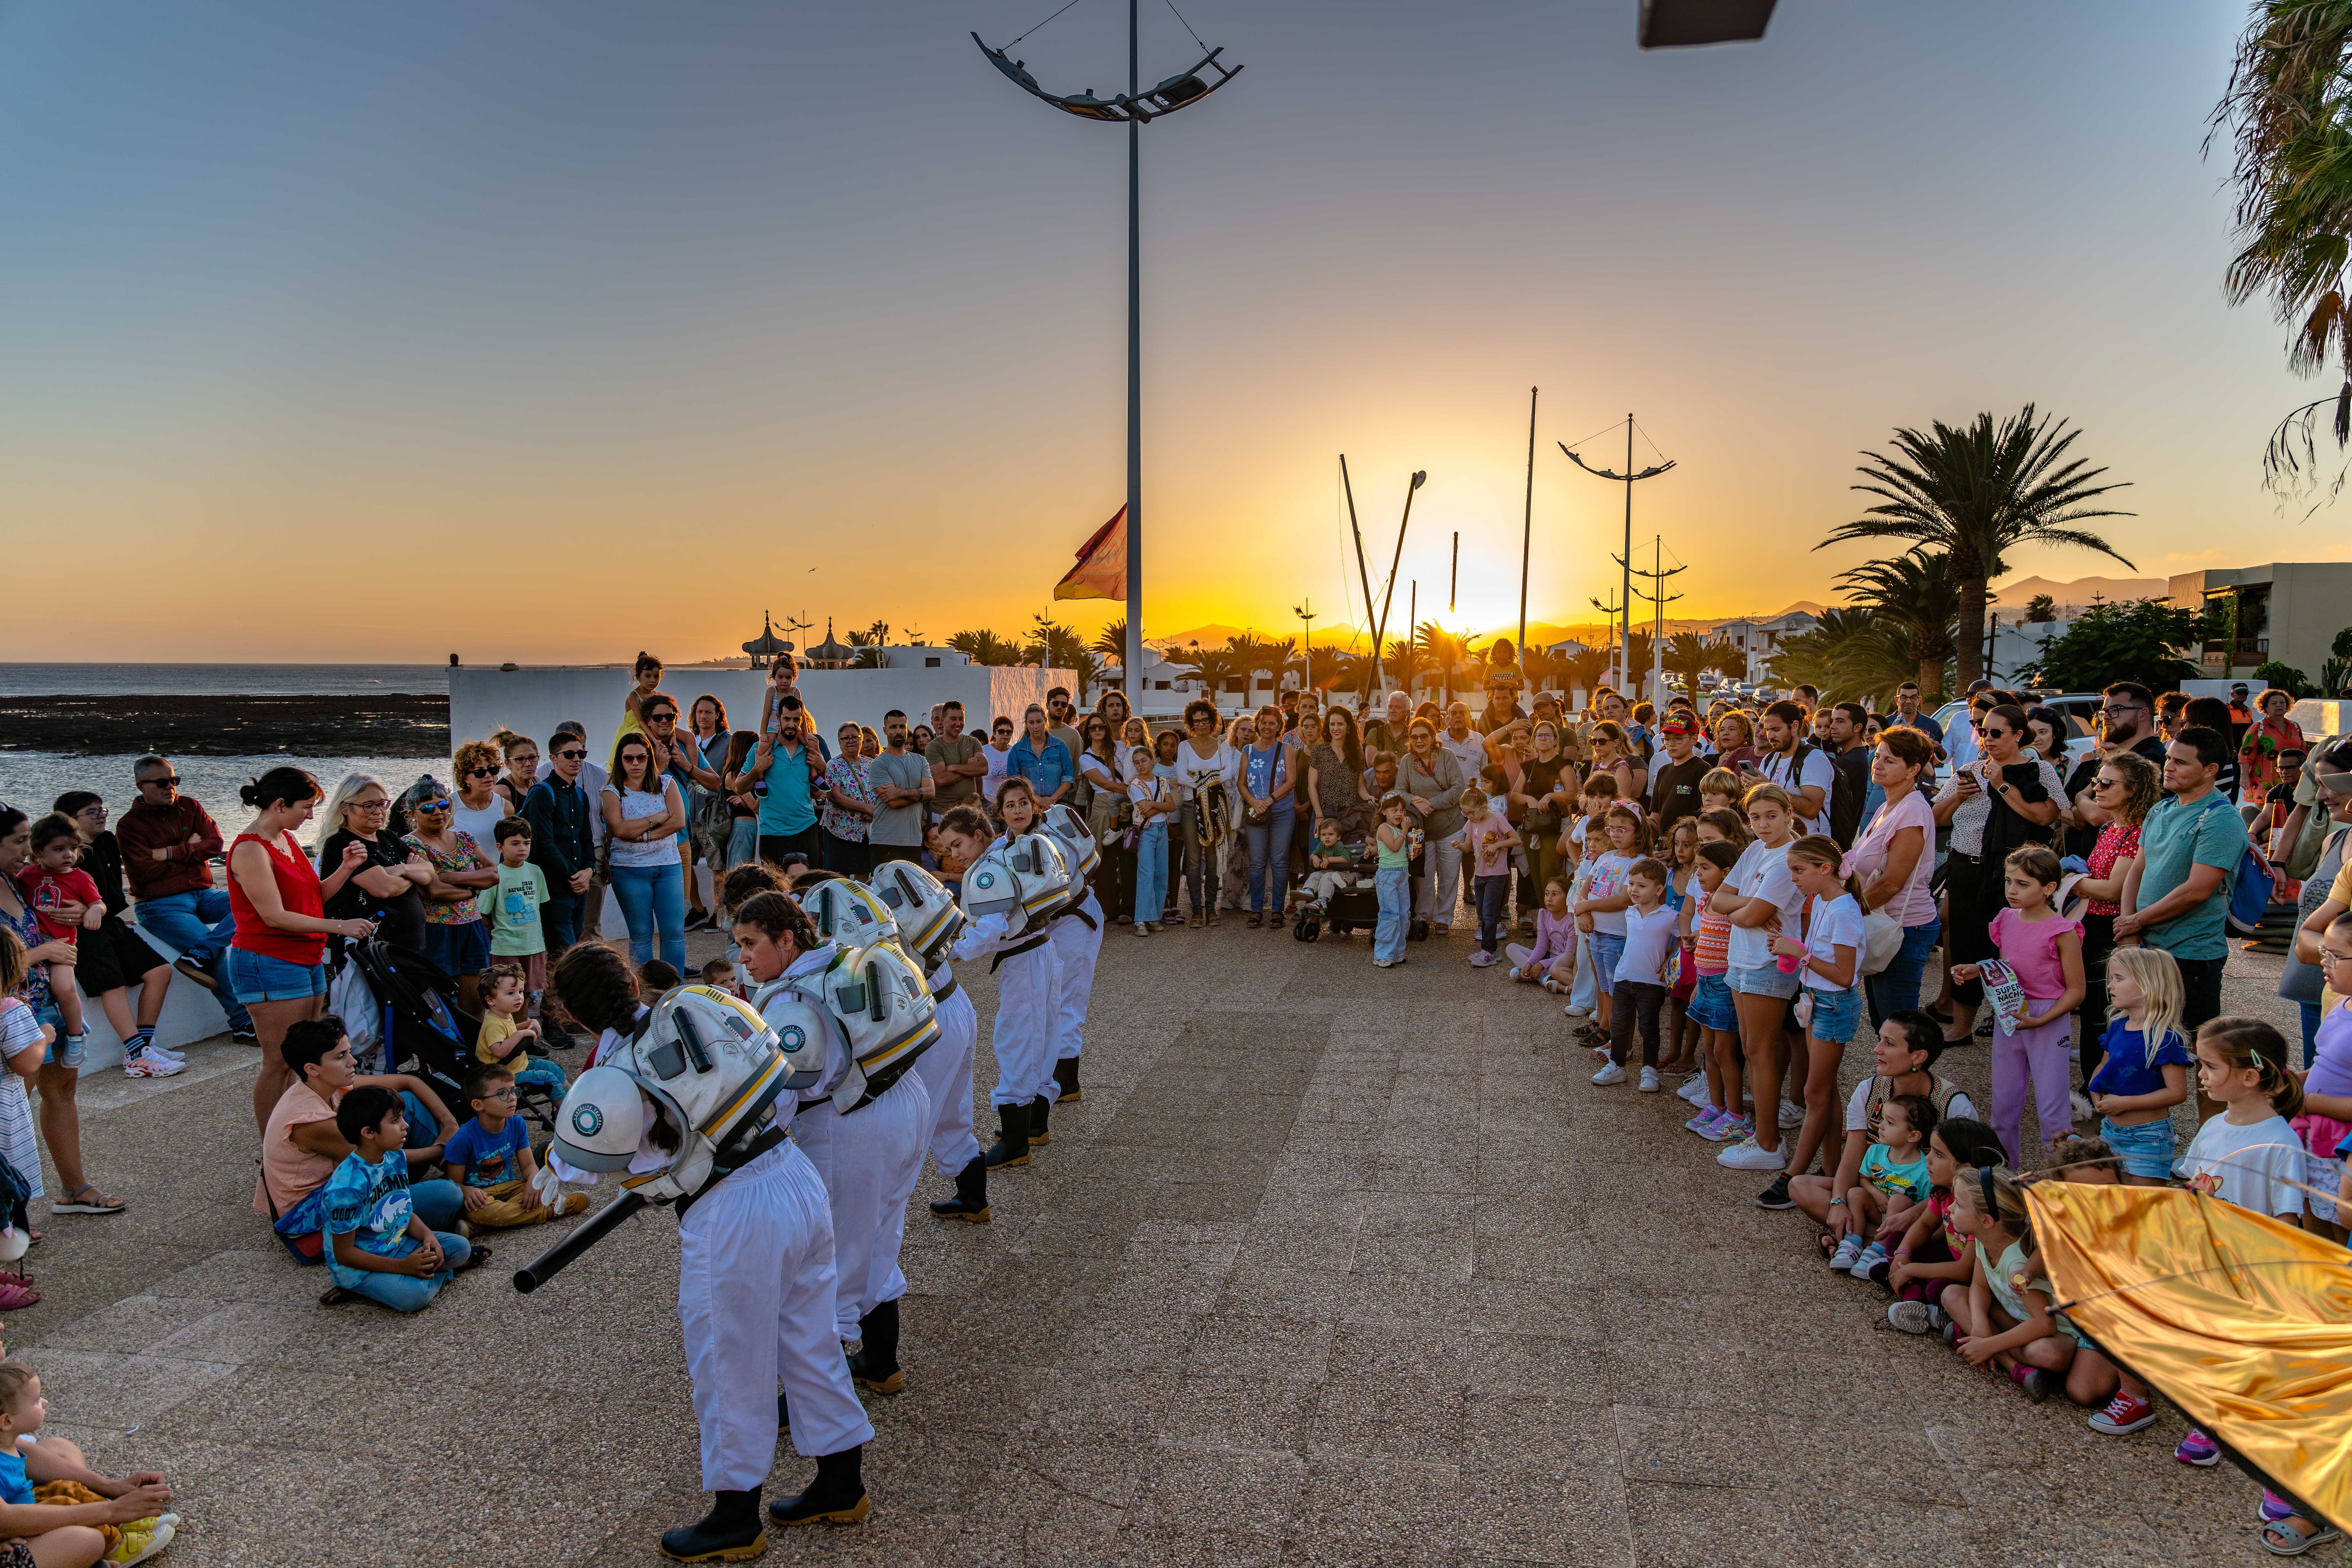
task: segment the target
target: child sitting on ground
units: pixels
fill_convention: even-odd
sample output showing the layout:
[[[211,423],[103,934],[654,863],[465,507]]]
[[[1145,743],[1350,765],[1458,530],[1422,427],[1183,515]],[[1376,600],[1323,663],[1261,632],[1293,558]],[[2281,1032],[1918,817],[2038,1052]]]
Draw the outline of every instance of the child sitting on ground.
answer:
[[[2053,1384],[2053,1374],[2068,1372],[2078,1342],[2057,1326],[2045,1291],[2032,1288],[2033,1237],[2021,1190],[2012,1172],[1997,1167],[1958,1175],[1953,1215],[1958,1231],[1971,1239],[1969,1283],[1946,1286],[1941,1305],[1952,1321],[1946,1338],[1971,1366],[1990,1363],[2007,1373],[2037,1404],[2045,1399]]]
[[[1925,1143],[1937,1126],[1937,1115],[1933,1099],[1921,1094],[1897,1094],[1879,1108],[1878,1141],[1866,1147],[1859,1169],[1859,1181],[1847,1193],[1849,1210],[1858,1228],[1839,1247],[1848,1271],[1856,1279],[1868,1279],[1876,1267],[1891,1260],[1888,1237],[1907,1226],[1906,1211],[1927,1200],[1933,1185]],[[1866,1247],[1846,1251],[1864,1235],[1874,1236]],[[1831,1267],[1840,1267],[1835,1255]]]
[[[1355,850],[1342,841],[1341,824],[1337,817],[1324,816],[1316,824],[1316,839],[1309,855],[1309,872],[1302,884],[1312,910],[1327,910],[1330,898],[1338,891],[1353,888],[1357,880]]]
[[[126,1564],[143,1562],[160,1552],[174,1537],[179,1516],[164,1511],[172,1496],[162,1474],[141,1471],[120,1482],[89,1470],[74,1445],[58,1436],[34,1440],[46,1420],[46,1403],[39,1376],[22,1361],[0,1364],[0,1537],[20,1546],[21,1554],[0,1557],[8,1568],[35,1563],[40,1568],[89,1568],[101,1561]],[[36,1467],[45,1477],[37,1489],[27,1471]]]
[[[2084,1406],[2105,1405],[2087,1420],[2092,1429],[2108,1435],[2125,1435],[2143,1428],[2156,1419],[2147,1387],[2087,1342],[2080,1342],[2067,1375],[2066,1392],[2071,1400]],[[2077,1135],[2061,1141],[2051,1152],[2049,1164],[2039,1179],[2081,1184],[2116,1184],[2125,1181],[2125,1169],[2118,1153],[2103,1140]],[[2046,1267],[2036,1254],[2036,1283],[2054,1299],[2055,1289],[2048,1284]],[[2072,1331],[2062,1314],[2059,1321]]]
[[[498,1066],[510,1072],[518,1082],[541,1088],[560,1098],[569,1080],[561,1066],[550,1058],[527,1055],[527,1047],[540,1041],[540,1023],[523,1018],[528,1006],[524,971],[512,962],[493,962],[484,979],[482,1025],[477,1039],[476,1057],[478,1064]]]
[[[362,1083],[345,1093],[336,1110],[336,1128],[353,1147],[321,1190],[330,1244],[327,1263],[335,1286],[320,1300],[329,1305],[359,1294],[404,1313],[415,1313],[428,1305],[457,1271],[488,1260],[489,1248],[473,1248],[463,1236],[430,1230],[413,1212],[405,1149],[407,1125],[402,1101],[387,1089]]]
[[[1467,960],[1473,966],[1486,967],[1495,963],[1507,910],[1510,878],[1509,850],[1524,842],[1502,812],[1492,809],[1487,793],[1475,786],[1463,790],[1459,801],[1465,821],[1455,840],[1465,854],[1473,858],[1475,905],[1479,918],[1479,949]]]
[[[1888,1325],[1900,1331],[1917,1335],[1941,1331],[1950,1320],[1941,1304],[1948,1285],[1967,1283],[1973,1270],[1973,1258],[1952,1216],[1958,1184],[2000,1163],[2003,1152],[1991,1127],[1970,1118],[1954,1116],[1941,1119],[1927,1142],[1930,1188],[1927,1202],[1906,1212],[1908,1222],[1898,1238],[1885,1272],[1872,1277],[1891,1288],[1897,1299],[1887,1308]]]
[[[53,812],[31,824],[31,858],[17,877],[24,904],[35,917],[43,937],[78,947],[80,931],[100,930],[105,912],[102,896],[93,878],[77,866],[81,843],[71,818]],[[53,1004],[58,1012],[63,1035],[56,1060],[67,1066],[79,1066],[84,1057],[86,1027],[74,963],[58,959],[47,964]],[[69,921],[58,918],[57,910],[70,903],[83,906],[78,920]]]
[[[443,1157],[462,1194],[465,1222],[472,1226],[499,1228],[530,1225],[585,1210],[590,1201],[586,1193],[564,1194],[560,1209],[550,1206],[531,1186],[539,1174],[521,1119],[514,1113],[516,1076],[501,1066],[479,1066],[467,1077],[467,1092],[474,1115],[446,1144]]]
[[[1558,994],[1572,987],[1575,969],[1575,932],[1565,882],[1555,877],[1545,882],[1543,905],[1536,918],[1537,931],[1533,947],[1511,943],[1505,951],[1515,981],[1538,984]]]
[[[737,983],[733,963],[724,958],[715,958],[706,963],[699,973],[700,984],[731,995],[740,995],[740,989]]]

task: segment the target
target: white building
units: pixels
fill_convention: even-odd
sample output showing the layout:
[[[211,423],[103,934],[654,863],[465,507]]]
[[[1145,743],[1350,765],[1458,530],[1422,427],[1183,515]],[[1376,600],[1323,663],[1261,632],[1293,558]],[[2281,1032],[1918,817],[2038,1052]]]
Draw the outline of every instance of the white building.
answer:
[[[1785,639],[1803,634],[1819,625],[1817,617],[1809,612],[1794,610],[1766,620],[1740,618],[1722,623],[1706,637],[1709,646],[1735,647],[1742,652],[1747,659],[1745,679],[1752,683],[1765,679],[1765,664],[1779,649]]]

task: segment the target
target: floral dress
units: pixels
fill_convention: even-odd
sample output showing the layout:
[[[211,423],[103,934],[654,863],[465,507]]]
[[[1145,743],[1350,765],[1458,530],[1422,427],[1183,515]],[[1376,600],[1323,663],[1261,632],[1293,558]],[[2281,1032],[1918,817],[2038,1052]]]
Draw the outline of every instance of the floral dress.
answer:
[[[2111,877],[2117,860],[2140,856],[2141,824],[2112,820],[2103,826],[2095,847],[2086,859],[2090,879],[2105,881]],[[2119,901],[2093,899],[2086,901],[2086,911],[2094,915],[2118,916],[2121,912]]]
[[[868,804],[876,802],[864,762],[835,757],[829,764],[824,776],[825,792],[837,791],[847,798]],[[828,798],[820,805],[820,822],[825,832],[845,842],[860,843],[866,842],[871,819],[835,806]]]
[[[457,847],[450,854],[437,851],[414,833],[404,837],[403,842],[424,856],[437,874],[464,873],[490,868],[492,862],[484,857],[473,837],[462,830],[452,829],[450,837]],[[425,919],[427,926],[455,926],[476,922],[482,919],[477,895],[469,891],[465,899],[454,902],[425,901]]]
[[[2282,775],[2278,756],[2283,750],[2306,751],[2307,743],[2299,724],[2291,719],[2265,720],[2249,729],[2241,746],[2242,799],[2252,802],[2279,781]]]

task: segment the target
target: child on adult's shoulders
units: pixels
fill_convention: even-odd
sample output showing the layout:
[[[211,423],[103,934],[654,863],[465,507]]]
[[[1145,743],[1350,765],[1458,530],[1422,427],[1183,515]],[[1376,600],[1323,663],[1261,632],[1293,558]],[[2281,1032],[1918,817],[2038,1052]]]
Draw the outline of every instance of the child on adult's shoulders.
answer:
[[[538,1086],[560,1097],[569,1081],[561,1066],[546,1057],[529,1055],[529,1047],[541,1043],[540,1024],[526,1017],[529,1002],[522,968],[509,962],[493,963],[485,975],[482,994],[484,1015],[476,1047],[477,1063],[508,1069],[518,1083]]]
[[[90,1568],[102,1560],[125,1564],[144,1562],[171,1543],[179,1517],[166,1510],[172,1493],[162,1473],[143,1470],[118,1480],[90,1469],[79,1447],[64,1437],[39,1436],[47,1412],[39,1376],[22,1361],[0,1365],[0,1568]]]
[[[534,1224],[580,1212],[589,1206],[588,1194],[577,1192],[563,1194],[556,1206],[551,1206],[533,1187],[540,1173],[521,1119],[515,1114],[517,1079],[507,1068],[478,1065],[468,1077],[467,1091],[474,1115],[449,1142],[444,1153],[450,1177],[461,1189],[465,1224],[476,1227],[505,1228]]]
[[[404,1314],[423,1310],[459,1271],[488,1260],[490,1249],[472,1247],[464,1236],[432,1229],[415,1213],[409,1188],[408,1163],[404,1155],[408,1132],[404,1103],[388,1089],[363,1084],[344,1094],[335,1112],[338,1130],[353,1147],[322,1190],[329,1268],[335,1285],[320,1298],[328,1305],[360,1294]]]

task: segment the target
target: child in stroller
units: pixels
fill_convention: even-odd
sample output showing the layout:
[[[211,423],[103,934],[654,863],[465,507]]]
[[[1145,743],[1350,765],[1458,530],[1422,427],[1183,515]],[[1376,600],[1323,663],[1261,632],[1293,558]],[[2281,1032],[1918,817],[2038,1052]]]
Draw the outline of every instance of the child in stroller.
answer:
[[[1297,941],[1317,942],[1326,923],[1336,935],[1348,935],[1359,925],[1370,927],[1378,921],[1378,900],[1370,879],[1377,865],[1377,858],[1366,842],[1343,843],[1339,819],[1328,816],[1317,821],[1317,839],[1309,853],[1309,871],[1301,883],[1302,903],[1292,931]]]

